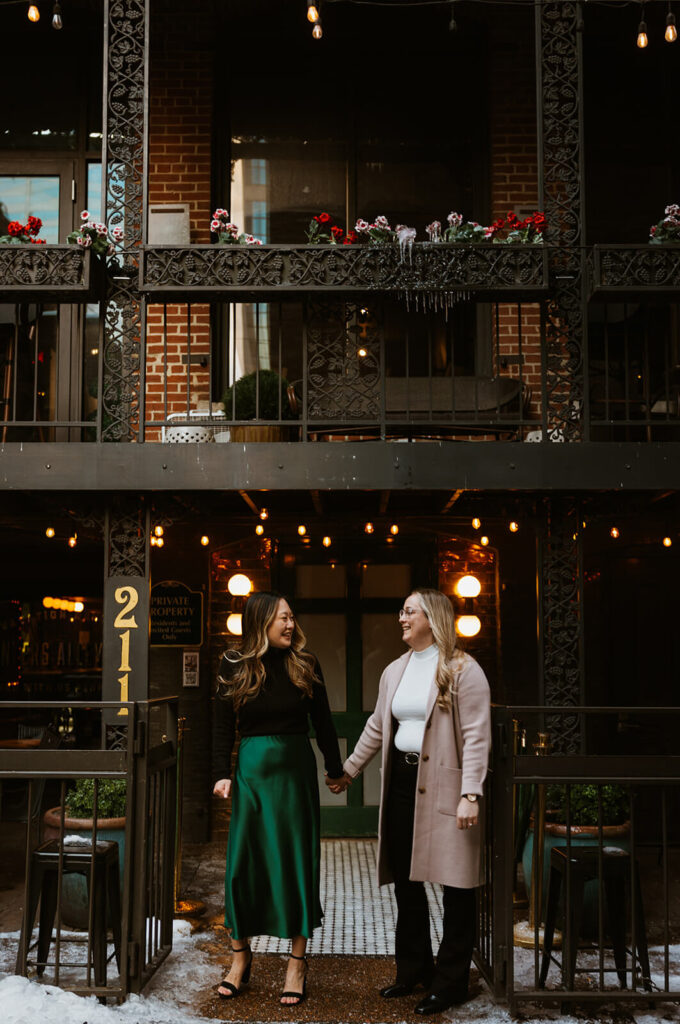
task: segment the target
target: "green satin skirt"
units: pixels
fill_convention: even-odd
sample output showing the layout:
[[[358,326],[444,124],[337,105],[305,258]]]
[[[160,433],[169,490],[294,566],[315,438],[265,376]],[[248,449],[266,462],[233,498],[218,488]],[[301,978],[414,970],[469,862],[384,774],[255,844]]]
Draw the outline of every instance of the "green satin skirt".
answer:
[[[288,938],[300,935],[310,938],[323,917],[319,894],[320,866],[320,810],[315,758],[308,737],[303,735],[244,736],[241,741],[231,790],[232,808],[228,840],[225,885],[225,924],[236,940],[259,934]]]

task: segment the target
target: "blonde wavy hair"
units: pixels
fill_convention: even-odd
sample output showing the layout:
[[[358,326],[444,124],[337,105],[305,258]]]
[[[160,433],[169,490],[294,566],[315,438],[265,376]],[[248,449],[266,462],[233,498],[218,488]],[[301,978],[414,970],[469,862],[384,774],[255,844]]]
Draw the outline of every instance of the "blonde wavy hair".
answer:
[[[439,590],[418,587],[411,592],[418,597],[423,611],[428,621],[433,634],[434,641],[439,651],[435,680],[438,689],[437,702],[438,706],[446,710],[452,707],[452,694],[456,692],[457,684],[457,676],[467,656],[457,646],[454,611],[451,602],[447,596]]]
[[[224,652],[224,656],[235,667],[228,680],[218,675],[217,697],[233,699],[235,708],[239,708],[245,701],[258,695],[262,687],[266,674],[262,659],[270,647],[267,632],[276,617],[280,601],[286,598],[275,592],[259,592],[252,595],[245,605],[241,646],[237,649],[230,649]],[[306,637],[296,620],[286,666],[290,681],[308,697],[312,696],[314,682],[321,682],[316,673],[314,656],[304,649],[306,645]]]

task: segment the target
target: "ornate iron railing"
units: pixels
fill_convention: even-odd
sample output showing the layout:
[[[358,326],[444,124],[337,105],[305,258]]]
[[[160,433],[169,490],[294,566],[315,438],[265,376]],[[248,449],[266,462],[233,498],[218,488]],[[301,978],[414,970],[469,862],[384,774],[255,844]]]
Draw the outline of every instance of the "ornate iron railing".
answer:
[[[632,299],[636,294],[647,297],[655,293],[663,297],[680,298],[680,244],[634,246],[627,245],[595,246],[593,250],[593,275],[592,290],[594,296],[600,298],[624,294]]]
[[[288,292],[311,294],[385,292],[402,293],[405,297],[437,307],[461,297],[484,296],[540,297],[548,288],[547,255],[543,246],[460,245],[416,243],[410,251],[395,246],[266,245],[260,246],[210,245],[147,247],[143,250],[140,271],[140,288],[150,299],[207,301],[252,296],[262,298]]]
[[[89,251],[73,245],[0,245],[0,302],[32,302],[82,302],[96,298],[103,286],[103,268],[96,257]]]

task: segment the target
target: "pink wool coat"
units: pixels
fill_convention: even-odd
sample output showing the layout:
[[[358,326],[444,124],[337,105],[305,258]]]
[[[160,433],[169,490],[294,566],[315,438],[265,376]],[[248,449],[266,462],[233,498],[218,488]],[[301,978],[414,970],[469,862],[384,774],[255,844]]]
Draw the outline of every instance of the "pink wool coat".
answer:
[[[463,750],[458,749],[452,711],[442,709],[436,704],[437,688],[433,680],[428,695],[425,730],[418,770],[410,880],[429,881],[461,888],[471,888],[482,884],[481,850],[483,810],[480,806],[480,825],[460,831],[457,826],[456,811],[462,793],[482,794],[490,748],[490,691],[484,672],[474,659],[463,654],[456,677]],[[350,776],[355,778],[382,747],[382,776],[379,818],[378,885],[393,881],[385,846],[385,810],[393,747],[392,701],[411,655],[410,651],[386,667],[381,677],[377,704],[343,770]]]

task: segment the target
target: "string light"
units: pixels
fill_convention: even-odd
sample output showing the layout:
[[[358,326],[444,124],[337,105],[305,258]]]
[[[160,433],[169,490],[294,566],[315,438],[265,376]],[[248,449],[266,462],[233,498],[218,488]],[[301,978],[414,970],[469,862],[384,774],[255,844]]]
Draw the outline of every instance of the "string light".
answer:
[[[614,539],[618,539],[620,535],[620,533],[619,529],[615,526],[613,526],[610,530],[610,536]]]
[[[55,2],[53,7],[52,24],[52,28],[56,30],[61,30],[63,27],[62,11],[59,3]]]
[[[668,548],[668,547],[672,546],[672,540],[670,536],[664,536],[662,543],[664,544],[662,545]]]
[[[360,358],[365,358],[368,354],[367,348],[361,347],[357,350],[357,356]]]
[[[40,13],[38,8],[35,4],[31,4],[28,9],[27,16],[29,21],[36,23],[40,20]]]
[[[315,40],[321,39],[323,35],[323,31],[322,26],[320,21],[313,26],[312,35]]]
[[[162,537],[158,537],[156,541],[156,546],[159,547],[163,547],[164,545],[164,538]]]
[[[323,546],[327,548],[331,546],[332,541],[330,536],[324,536],[322,542]]]
[[[306,526],[304,524],[300,524],[297,528],[298,535],[302,537],[306,534],[307,530]]]
[[[262,508],[259,513],[259,518],[264,521],[268,519],[269,515],[269,513],[267,509],[266,508]]]
[[[485,535],[480,538],[480,542],[482,546],[487,546],[489,543],[489,537]]]
[[[210,538],[206,535],[204,535],[200,537],[200,542],[202,546],[207,546],[210,542]]]
[[[314,24],[318,22],[320,17],[317,5],[316,6],[315,0],[308,0],[307,7],[307,19],[310,23]]]
[[[472,519],[471,524],[474,529],[477,530],[481,527],[481,520],[476,517]]]
[[[45,531],[45,535],[46,537],[51,539],[55,536],[55,532],[54,528],[50,527],[48,527]]]
[[[455,6],[453,2],[451,2],[451,12],[449,24],[448,26],[449,32],[455,32],[458,26],[456,22],[454,13],[455,9]]]
[[[264,527],[260,524],[258,524],[255,528],[255,533],[259,536],[261,536],[264,532]]]
[[[390,526],[390,533],[394,536],[396,536],[399,532],[399,528],[398,524],[395,523]]]
[[[68,538],[68,544],[71,548],[75,548],[77,544],[77,533],[73,533],[75,534]]]
[[[644,17],[644,5],[643,3],[641,13],[641,20],[638,27],[637,44],[638,48],[646,48],[648,44],[647,27]]]
[[[670,2],[669,0],[668,13],[666,19],[665,40],[670,43],[676,41],[677,37],[677,32],[675,15],[672,12]]]
[[[519,524],[515,521],[511,521],[509,524],[509,530],[514,533],[518,532],[519,528]]]
[[[163,526],[159,525],[157,525],[154,529],[154,534],[157,538],[163,536],[164,530]]]
[[[152,546],[156,546],[157,544],[157,538],[152,534],[150,538],[150,545]]]
[[[372,534],[374,531],[374,524],[371,522],[366,522],[364,528],[364,532],[367,534]]]

